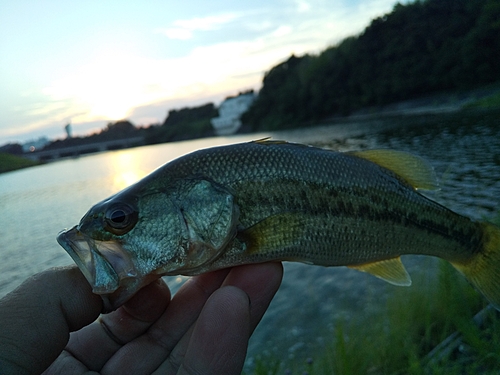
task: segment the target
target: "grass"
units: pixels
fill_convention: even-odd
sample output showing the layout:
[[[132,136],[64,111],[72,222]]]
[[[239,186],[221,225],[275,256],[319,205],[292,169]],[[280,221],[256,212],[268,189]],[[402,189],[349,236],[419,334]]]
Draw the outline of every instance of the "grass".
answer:
[[[0,153],[0,173],[8,172],[19,169],[33,166],[41,164],[39,162],[33,161],[25,158],[13,155],[6,153]]]
[[[439,272],[434,277],[420,280],[416,277],[412,288],[400,288],[388,299],[385,311],[370,316],[358,317],[336,322],[335,336],[324,348],[322,352],[316,353],[305,362],[281,361],[263,356],[257,360],[252,375],[275,375],[279,374],[294,375],[328,375],[335,374],[346,375],[377,374],[400,375],[434,375],[497,374],[500,367],[500,314],[493,309],[488,310],[481,325],[475,324],[473,316],[487,306],[487,303],[448,262],[440,261]],[[429,352],[453,333],[458,338],[459,344],[448,347],[449,351],[429,358]]]
[[[500,106],[500,93],[496,93],[486,97],[476,100],[466,105],[465,108],[477,108],[484,109],[499,108]]]

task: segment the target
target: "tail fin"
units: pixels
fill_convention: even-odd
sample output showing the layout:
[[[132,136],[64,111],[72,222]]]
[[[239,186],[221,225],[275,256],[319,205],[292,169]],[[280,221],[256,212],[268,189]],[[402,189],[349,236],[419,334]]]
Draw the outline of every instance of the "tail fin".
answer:
[[[474,287],[488,299],[491,304],[498,310],[500,310],[500,228],[492,224],[486,223],[481,223],[483,231],[483,251],[479,252],[467,262],[456,263],[452,262],[452,265],[463,274]]]

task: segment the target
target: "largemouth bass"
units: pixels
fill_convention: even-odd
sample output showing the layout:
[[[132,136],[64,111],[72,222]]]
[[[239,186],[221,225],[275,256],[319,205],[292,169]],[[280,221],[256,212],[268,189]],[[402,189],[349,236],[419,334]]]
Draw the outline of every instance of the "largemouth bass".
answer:
[[[402,254],[421,254],[439,257],[451,262],[496,308],[500,308],[500,228],[488,223],[475,222],[450,210],[419,193],[417,189],[436,189],[437,185],[433,169],[422,159],[407,153],[387,150],[377,150],[343,153],[279,141],[262,140],[253,142],[199,150],[164,165],[140,181],[92,207],[76,227],[59,234],[57,240],[72,257],[93,288],[93,292],[102,295],[108,309],[117,308],[142,287],[163,275],[193,275],[238,265],[271,261],[294,261],[325,266],[346,266],[370,273],[395,285],[410,285],[411,280],[400,259]]]

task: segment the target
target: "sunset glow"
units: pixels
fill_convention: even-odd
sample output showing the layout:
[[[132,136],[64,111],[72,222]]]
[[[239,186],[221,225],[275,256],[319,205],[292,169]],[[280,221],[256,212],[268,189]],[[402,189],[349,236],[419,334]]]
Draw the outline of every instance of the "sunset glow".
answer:
[[[8,0],[0,4],[0,46],[2,53],[0,64],[0,84],[2,88],[0,104],[0,143],[24,140],[40,136],[62,137],[65,123],[72,122],[74,134],[85,134],[94,129],[102,129],[106,123],[126,118],[138,125],[164,121],[168,110],[210,102],[217,104],[227,96],[249,89],[259,89],[264,73],[293,54],[316,53],[348,36],[360,32],[373,18],[391,10],[395,0],[369,0],[349,1],[290,0],[267,2],[238,3],[230,2],[218,7],[196,0],[181,3],[168,1],[158,4],[109,1],[104,3],[88,2],[75,5],[56,0],[45,0],[31,4]]]

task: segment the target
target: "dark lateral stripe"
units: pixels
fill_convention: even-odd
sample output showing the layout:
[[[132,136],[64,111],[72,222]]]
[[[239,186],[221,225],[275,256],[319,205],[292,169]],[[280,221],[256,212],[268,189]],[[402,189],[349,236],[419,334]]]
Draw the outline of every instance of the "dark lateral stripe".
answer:
[[[411,205],[415,207],[401,207],[390,204],[384,207],[361,203],[337,201],[332,207],[332,213],[351,218],[356,218],[360,220],[367,220],[399,225],[409,228],[414,228],[423,231],[427,233],[438,234],[450,240],[458,243],[472,252],[478,251],[481,247],[482,242],[481,237],[481,232],[478,230],[477,225],[439,205],[423,197],[421,198],[428,201],[426,205]],[[429,212],[424,216],[421,211]]]
[[[476,224],[412,190],[402,189],[403,193],[391,196],[388,192],[367,192],[367,189],[350,189],[346,191],[329,186],[282,181],[278,184],[271,184],[264,189],[247,190],[243,207],[259,206],[258,210],[264,211],[268,207],[278,212],[288,211],[303,212],[313,216],[322,216],[344,217],[352,219],[381,222],[391,225],[398,225],[432,234],[438,234],[447,239],[455,242],[472,252],[478,251],[482,245],[481,233],[478,229]],[[394,202],[402,202],[401,206]]]

